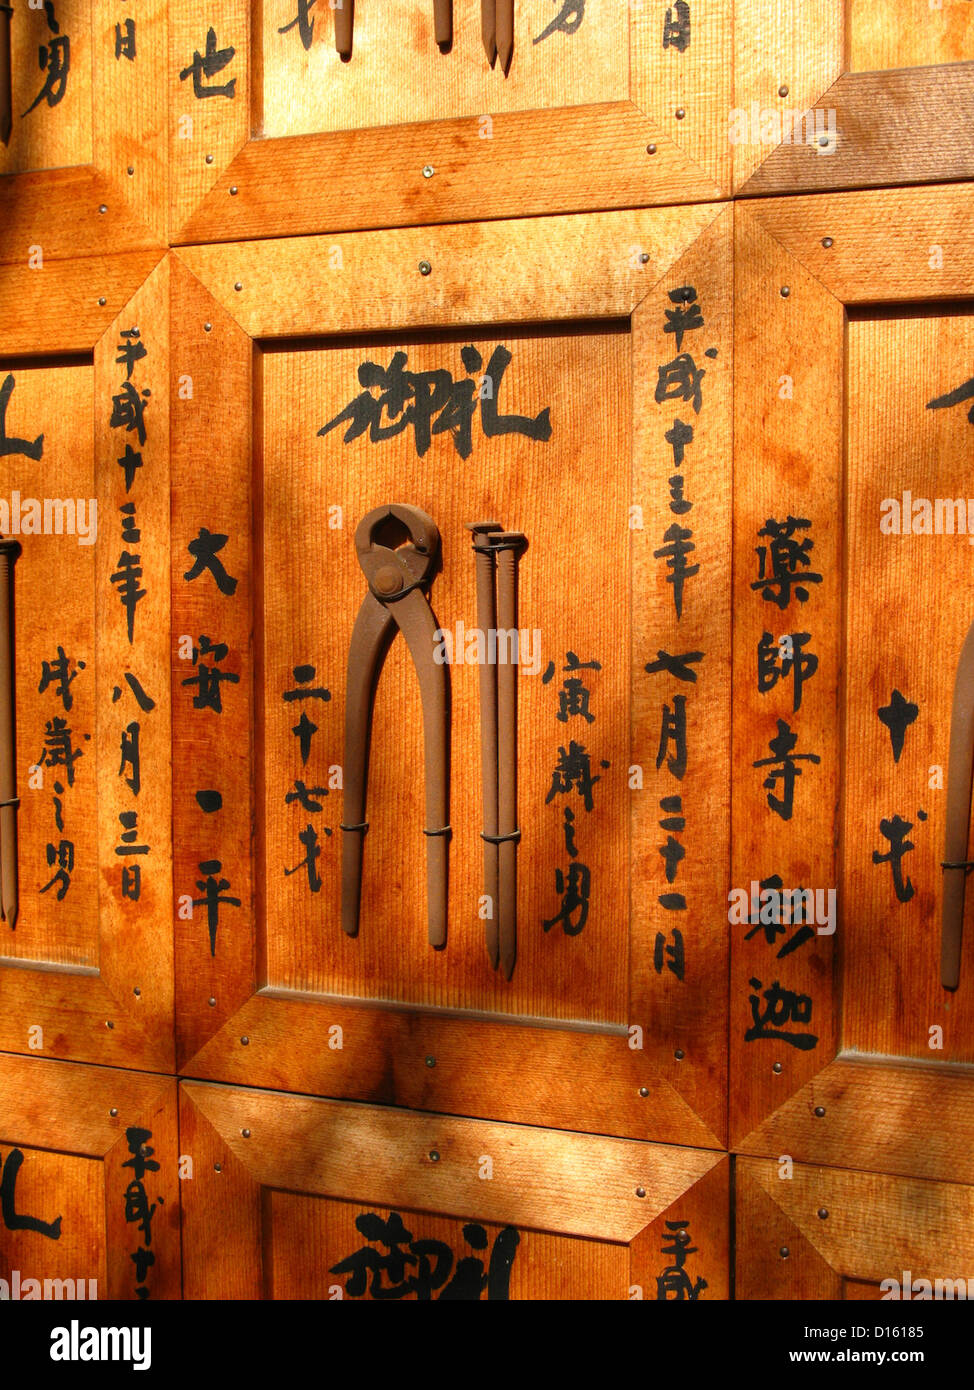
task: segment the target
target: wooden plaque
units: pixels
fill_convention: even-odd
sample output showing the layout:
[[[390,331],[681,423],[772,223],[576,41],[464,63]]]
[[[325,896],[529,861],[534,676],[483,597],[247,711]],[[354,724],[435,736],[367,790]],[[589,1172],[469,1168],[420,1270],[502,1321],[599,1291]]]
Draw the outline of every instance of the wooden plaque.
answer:
[[[970,893],[959,989],[941,985],[941,919],[950,710],[959,650],[973,619],[966,495],[971,491],[971,316],[974,262],[967,234],[974,205],[966,186],[865,193],[764,202],[737,208],[734,775],[731,1012],[732,1144],[748,1152],[954,1181],[970,1181],[974,1091],[969,1073],[974,1047]],[[813,921],[799,916],[785,892],[814,889]],[[951,500],[964,497],[959,521]]]
[[[169,269],[152,252],[92,262],[59,262],[42,272],[8,268],[0,282],[0,530],[23,547],[14,569],[16,757],[19,905],[17,919],[0,921],[0,1050],[156,1070],[173,1068],[172,995],[171,750],[168,644],[169,608]]]
[[[675,213],[627,214],[185,249],[174,264],[177,375],[193,379],[193,399],[175,407],[173,583],[175,828],[180,1065],[190,1075],[527,1122],[719,1147],[724,1124],[726,934],[722,920],[727,858],[728,640],[729,214],[713,204]],[[357,938],[342,932],[340,883],[345,663],[352,625],[367,590],[353,540],[362,515],[391,501],[421,506],[441,529],[442,566],[429,595],[441,631],[475,627],[474,561],[465,524],[489,517],[526,534],[519,622],[536,654],[519,672],[519,946],[512,980],[491,969],[484,943],[478,666],[453,660],[449,938],[442,952],[427,944],[422,721],[414,671],[401,636],[391,644],[375,700],[361,926]],[[379,431],[350,438],[349,401],[371,412],[379,399],[360,386],[384,370],[407,371],[418,399],[426,379],[498,383],[493,409],[532,423],[497,434],[478,394],[466,434],[431,423],[429,439],[409,424],[416,407],[379,406]],[[190,562],[203,546],[215,560],[203,574]]]

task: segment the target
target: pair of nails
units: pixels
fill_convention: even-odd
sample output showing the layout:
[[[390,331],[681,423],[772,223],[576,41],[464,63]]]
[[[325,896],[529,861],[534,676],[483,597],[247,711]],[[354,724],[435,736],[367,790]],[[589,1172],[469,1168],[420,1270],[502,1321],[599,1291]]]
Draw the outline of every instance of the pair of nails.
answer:
[[[517,844],[520,837],[517,813],[517,666],[515,662],[480,662],[481,745],[484,816],[484,891],[489,914],[486,918],[486,948],[492,966],[511,978],[516,958],[517,888]],[[518,631],[518,561],[528,542],[522,533],[506,532],[494,521],[467,524],[473,533],[476,569],[478,626],[483,633]]]
[[[481,22],[483,43],[489,63],[493,66],[495,59],[499,59],[501,68],[506,74],[509,67],[513,51],[514,35],[514,0],[481,0]]]
[[[352,51],[354,20],[354,0],[340,0],[340,4],[335,10],[335,41],[336,49],[343,58],[350,58]],[[435,38],[438,45],[449,46],[452,42],[453,14],[453,0],[434,0],[434,20]],[[0,62],[2,62],[2,50],[0,50]],[[514,0],[507,0],[511,5]]]

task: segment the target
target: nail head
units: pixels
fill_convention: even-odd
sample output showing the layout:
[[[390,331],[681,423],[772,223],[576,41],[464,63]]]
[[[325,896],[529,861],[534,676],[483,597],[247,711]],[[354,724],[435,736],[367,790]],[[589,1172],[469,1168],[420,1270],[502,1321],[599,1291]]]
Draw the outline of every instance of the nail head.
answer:
[[[431,1055],[427,1055],[425,1058],[425,1064],[428,1068],[432,1068],[436,1066],[436,1061],[435,1057]]]
[[[435,168],[432,165],[428,164],[423,167],[422,173],[424,178],[428,179],[434,176],[435,172]]]
[[[823,1220],[828,1218],[829,1214],[828,1209],[824,1208],[819,1208],[817,1214],[819,1218]]]
[[[429,1153],[429,1158],[431,1162],[435,1163],[440,1161],[440,1156],[439,1152],[435,1150],[431,1150]]]
[[[681,107],[676,109],[675,114],[676,119],[680,120],[684,119],[685,115],[685,109]]]
[[[243,1035],[240,1040],[241,1044],[245,1046],[249,1044],[250,1041],[249,1036]]]
[[[653,155],[657,152],[657,146],[654,144],[649,144],[646,148],[648,154]]]
[[[111,1118],[117,1117],[118,1113],[118,1108],[112,1107],[109,1112]]]
[[[684,1060],[686,1054],[683,1049],[675,1049],[674,1056],[676,1060]]]
[[[635,1195],[639,1198],[645,1198],[646,1194],[645,1188],[641,1187],[637,1187],[635,1190]]]
[[[780,1074],[783,1069],[783,1064],[779,1062],[775,1062],[772,1069],[775,1074]]]
[[[833,237],[827,236],[823,237],[821,243],[824,248],[830,248],[833,244]]]
[[[238,292],[242,291],[243,287],[242,282],[237,281],[234,285],[234,291]]]
[[[639,1093],[640,1097],[644,1098],[648,1097],[650,1093],[648,1087],[643,1086],[639,1088]]]
[[[241,1131],[242,1137],[247,1138],[251,1138],[251,1132],[249,1128],[243,1128]]]
[[[782,298],[788,298],[790,294],[790,286],[782,286],[780,289],[780,294]]]
[[[778,95],[783,98],[788,96],[789,92],[788,85],[782,84],[778,90]]]
[[[101,296],[98,300],[99,306],[105,306],[107,301],[105,297]]]
[[[208,322],[204,323],[204,331],[208,333],[212,331],[212,324]]]
[[[420,274],[424,276],[430,276],[432,269],[431,263],[427,260],[421,260],[418,267]]]
[[[208,999],[208,1005],[213,1008],[216,1004],[216,1000],[213,996]]]
[[[826,1113],[825,1107],[821,1106],[817,1106],[814,1110],[814,1115],[819,1118],[823,1117]]]
[[[238,187],[234,185],[229,188],[229,192],[230,196],[236,196],[238,192]]]
[[[98,208],[99,214],[103,215],[107,213],[108,209],[107,205],[103,204]]]
[[[786,1259],[790,1257],[790,1249],[786,1246],[782,1246],[779,1251],[780,1258]]]

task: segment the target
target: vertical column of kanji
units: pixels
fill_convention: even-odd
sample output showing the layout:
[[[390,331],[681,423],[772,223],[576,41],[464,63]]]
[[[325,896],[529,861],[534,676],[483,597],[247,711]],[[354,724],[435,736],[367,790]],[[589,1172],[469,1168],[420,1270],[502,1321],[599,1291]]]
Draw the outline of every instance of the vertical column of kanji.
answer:
[[[168,214],[167,64],[168,48],[167,0],[139,0],[137,7],[128,0],[92,0],[92,46],[93,86],[98,98],[94,126],[94,163],[160,239],[166,238]]]
[[[657,1067],[722,1141],[726,1127],[726,1030],[728,950],[726,927],[726,891],[729,857],[730,664],[732,340],[732,217],[725,209],[644,298],[633,319],[635,434],[632,505],[629,520],[633,536],[633,737],[630,775],[633,835],[632,958],[634,1018]]]
[[[172,0],[168,7],[169,29],[168,98],[169,119],[170,223],[174,239],[178,239],[178,232],[251,134],[250,21],[250,0]],[[247,197],[249,191],[230,184],[226,197]]]
[[[256,959],[252,850],[254,803],[253,589],[252,534],[254,527],[251,469],[253,344],[182,264],[173,260],[173,421],[172,558],[173,822],[177,973],[177,1053],[184,1063],[252,992]]]
[[[120,1115],[117,1123],[124,1123],[121,1136],[103,1156],[105,1175],[106,1260],[108,1277],[108,1298],[115,1300],[180,1299],[181,1293],[180,1206],[179,1169],[185,1162],[179,1155],[176,1082],[173,1078],[162,1083],[161,1091],[139,1112]]]
[[[119,1008],[119,1018],[104,1020],[109,1029],[130,1028],[145,1039],[125,1054],[131,1064],[159,1070],[173,1069],[171,900],[172,896],[169,645],[169,269],[163,261],[127,305],[95,347],[95,488],[98,505],[96,612],[98,795],[102,974]]]
[[[735,308],[734,723],[731,892],[728,909],[732,947],[730,1021],[732,1143],[741,1138],[833,1058],[835,1040],[832,965],[837,904],[836,825],[839,769],[838,675],[841,643],[843,306],[741,208],[737,209]]]

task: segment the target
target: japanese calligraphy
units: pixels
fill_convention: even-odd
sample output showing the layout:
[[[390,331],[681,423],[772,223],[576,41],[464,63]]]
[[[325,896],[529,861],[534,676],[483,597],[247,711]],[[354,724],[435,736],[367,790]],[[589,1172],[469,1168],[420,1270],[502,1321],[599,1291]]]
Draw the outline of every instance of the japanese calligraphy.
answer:
[[[135,1266],[136,1294],[141,1301],[151,1296],[147,1280],[149,1270],[155,1263],[155,1256],[152,1250],[152,1221],[158,1208],[164,1204],[164,1198],[160,1196],[150,1202],[145,1183],[146,1175],[160,1171],[160,1163],[152,1157],[155,1151],[148,1141],[152,1138],[152,1132],[146,1128],[132,1127],[126,1129],[126,1142],[130,1156],[121,1167],[133,1170],[133,1177],[126,1188],[124,1213],[126,1224],[134,1224],[142,1239],[130,1258]]]
[[[567,936],[578,936],[589,918],[592,887],[592,872],[590,867],[581,861],[576,838],[578,828],[575,809],[563,804],[561,829],[568,861],[567,868],[555,866],[555,890],[561,900],[557,912],[541,923],[545,934],[559,924]],[[564,725],[579,720],[588,727],[596,723],[596,715],[591,702],[592,692],[585,672],[601,672],[603,665],[595,658],[584,660],[570,649],[565,654],[555,719]],[[589,813],[594,807],[593,790],[602,773],[593,774],[591,756],[585,746],[570,739],[567,748],[561,745],[546,801],[549,805],[558,795],[569,795],[574,791],[581,799],[584,810]],[[550,661],[542,677],[542,684],[550,684],[556,673],[556,664]],[[599,761],[604,770],[609,767],[609,762]]]
[[[61,32],[56,18],[53,0],[44,0],[44,11],[48,28],[52,37],[48,43],[39,46],[38,55],[39,66],[46,74],[44,82],[36,98],[23,114],[25,118],[44,101],[50,109],[59,104],[65,95],[70,68],[70,38]]]
[[[919,706],[915,703],[908,701],[898,689],[893,689],[889,704],[878,709],[877,716],[889,731],[894,762],[898,763],[902,753],[907,729],[918,718]]]
[[[770,987],[765,988],[760,979],[751,978],[750,985],[757,992],[749,995],[752,1023],[744,1035],[746,1041],[765,1039],[782,1041],[802,1051],[812,1050],[818,1043],[818,1035],[785,1031],[784,1025],[792,1023],[806,1026],[811,1021],[813,1004],[810,996],[802,995],[782,987],[776,979]]]
[[[536,441],[548,441],[552,432],[549,407],[533,417],[499,413],[498,403],[503,378],[513,355],[501,344],[494,351],[479,384],[472,379],[456,380],[444,369],[421,372],[406,371],[407,352],[397,351],[386,368],[367,360],[358,367],[358,381],[365,389],[317,433],[322,437],[341,424],[349,423],[342,442],[349,443],[367,432],[373,444],[412,428],[418,457],[423,458],[430,448],[433,436],[449,432],[458,455],[465,460],[472,452],[472,424],[479,403],[481,431],[486,439],[515,433]],[[483,356],[470,344],[461,349],[461,360],[468,374],[481,373]]]
[[[762,598],[777,605],[782,610],[787,608],[793,593],[800,603],[805,603],[809,597],[807,585],[822,583],[822,575],[810,570],[810,554],[815,542],[808,536],[799,537],[797,533],[810,530],[811,520],[789,516],[782,522],[769,517],[757,535],[768,539],[769,544],[755,548],[759,561],[759,578],[751,584],[752,590],[760,590]]]
[[[939,409],[950,408],[969,400],[974,402],[974,376],[966,382],[954,389],[928,402],[927,401],[926,409]],[[967,416],[970,423],[974,424],[974,404],[972,404]]]
[[[690,7],[686,0],[675,0],[674,7],[666,9],[662,35],[662,49],[673,47],[678,53],[684,53],[689,46],[691,37],[691,26]]]
[[[0,1214],[6,1229],[12,1231],[24,1230],[36,1233],[57,1241],[61,1235],[62,1216],[58,1216],[53,1221],[47,1222],[35,1217],[19,1213],[16,1208],[16,1184],[18,1174],[24,1162],[24,1153],[17,1147],[11,1149],[6,1158],[2,1163],[2,1177],[0,1181]]]
[[[689,1221],[674,1221],[666,1220],[665,1227],[664,1243],[661,1254],[673,1260],[657,1278],[657,1301],[696,1301],[709,1284],[705,1279],[698,1277],[693,1281],[685,1267],[689,1255],[698,1253],[698,1248],[690,1244]]]
[[[209,86],[204,85],[204,79],[212,79],[224,70],[235,56],[235,50],[232,46],[219,49],[215,30],[210,26],[206,38],[206,50],[204,54],[194,51],[192,62],[179,73],[182,82],[192,76],[194,95],[196,99],[204,99],[212,97],[222,97],[233,100],[235,94],[236,77],[222,85],[216,84]]]
[[[0,387],[0,458],[20,454],[36,461],[42,459],[44,437],[43,433],[31,441],[7,435],[6,419],[8,407],[15,387],[15,377],[8,373]]]
[[[533,45],[540,43],[550,37],[558,31],[572,36],[579,28],[584,18],[586,0],[553,0],[553,3],[560,4],[560,10],[538,36],[532,40]]]
[[[767,805],[784,820],[790,820],[792,816],[796,780],[802,775],[803,769],[797,765],[802,761],[818,764],[822,760],[814,753],[794,753],[798,737],[785,720],[778,719],[777,724],[777,734],[768,742],[772,757],[758,759],[752,764],[756,768],[768,767],[769,771],[762,785],[768,790]],[[781,783],[781,796],[774,795],[774,789]]]
[[[367,1243],[331,1267],[330,1273],[348,1276],[344,1292],[355,1299],[366,1295],[375,1300],[389,1301],[414,1297],[420,1301],[431,1301],[436,1290],[438,1300],[480,1300],[486,1291],[487,1301],[508,1301],[512,1268],[520,1239],[517,1229],[508,1225],[496,1235],[488,1256],[489,1237],[485,1228],[477,1222],[463,1225],[463,1239],[474,1254],[464,1254],[458,1259],[445,1241],[414,1237],[397,1211],[390,1211],[387,1219],[374,1212],[364,1212],[355,1218],[355,1226]]]

